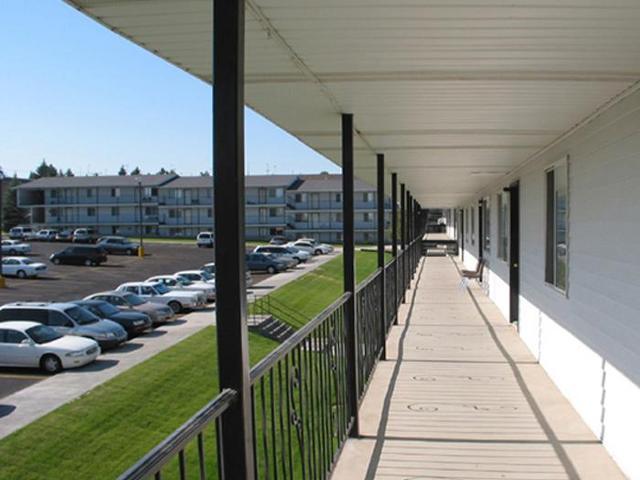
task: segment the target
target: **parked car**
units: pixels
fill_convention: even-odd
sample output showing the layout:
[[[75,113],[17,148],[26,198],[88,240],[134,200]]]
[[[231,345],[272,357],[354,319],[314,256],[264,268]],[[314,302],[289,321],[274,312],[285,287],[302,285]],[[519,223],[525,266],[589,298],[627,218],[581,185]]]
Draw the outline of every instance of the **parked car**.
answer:
[[[56,236],[55,241],[60,242],[71,242],[73,239],[73,231],[71,230],[64,230],[59,232],[58,232]]]
[[[121,311],[134,311],[146,314],[151,318],[152,322],[155,326],[167,323],[173,319],[175,315],[171,308],[162,304],[149,302],[132,293],[117,291],[108,291],[96,293],[88,296],[83,300],[102,300],[107,302],[119,309]]]
[[[57,265],[62,264],[93,266],[98,266],[107,261],[107,255],[104,249],[100,247],[90,246],[69,246],[63,250],[53,254],[49,257],[51,262]]]
[[[284,236],[278,235],[272,237],[269,243],[272,245],[283,245],[287,244],[289,240]]]
[[[334,248],[333,246],[325,243],[321,243],[319,242],[315,239],[307,237],[303,237],[298,239],[298,241],[302,241],[310,243],[315,247],[319,247],[322,251],[322,254],[325,254],[333,252]]]
[[[16,367],[39,368],[50,374],[54,374],[64,369],[79,367],[94,361],[101,352],[99,345],[92,339],[75,336],[64,335],[47,326],[36,322],[26,321],[8,321],[0,324],[0,366],[7,367]]]
[[[201,270],[185,270],[174,273],[189,280],[196,282],[201,282],[209,284],[215,286],[215,275]]]
[[[126,292],[133,293],[143,299],[151,302],[163,304],[169,306],[175,314],[190,309],[195,309],[203,307],[206,303],[206,298],[204,294],[198,292],[180,291],[172,291],[160,282],[129,282],[118,286],[116,290]]]
[[[32,232],[32,228],[27,226],[18,226],[10,229],[9,234],[10,239],[17,240],[24,240],[26,236],[30,235]]]
[[[314,241],[300,239],[287,245],[300,249],[314,255],[329,254],[334,248],[326,244],[312,243]]]
[[[104,248],[108,254],[120,254],[133,255],[138,253],[139,245],[124,237],[118,236],[105,236],[107,237],[102,237],[97,241],[96,246]]]
[[[309,260],[312,256],[312,254],[308,252],[302,250],[296,247],[285,245],[285,247],[290,254],[296,258],[301,262],[303,263]]]
[[[216,293],[215,284],[199,281],[193,281],[183,276],[174,274],[175,275],[160,275],[148,278],[145,282],[158,282],[162,283],[171,290],[182,290],[200,292],[204,294],[208,302],[213,302],[216,297]]]
[[[196,240],[197,246],[200,248],[214,248],[214,234],[211,232],[201,232],[197,235]]]
[[[270,274],[273,274],[287,270],[287,263],[271,255],[262,253],[251,253],[246,255],[246,264],[249,270],[254,271],[264,271]]]
[[[56,231],[58,230],[48,229],[41,229],[36,233],[34,238],[33,239],[37,241],[54,241],[58,232]]]
[[[36,322],[50,327],[62,335],[73,335],[90,338],[97,341],[102,350],[118,346],[127,339],[127,333],[120,325],[109,320],[103,320],[84,308],[72,303],[61,303],[15,302],[0,307],[0,322],[18,320]]]
[[[211,275],[213,281],[215,282],[215,274],[216,270],[214,261],[204,265],[200,270],[200,272],[205,272]],[[246,288],[253,286],[253,278],[251,273],[247,268],[246,273]]]
[[[46,265],[42,263],[33,261],[33,260],[27,257],[4,257],[2,260],[2,268],[1,266],[2,275],[15,276],[19,278],[35,278],[42,274],[46,273],[47,269]]]
[[[2,240],[2,244],[1,246],[2,250],[2,254],[16,255],[25,255],[31,252],[31,245],[18,240]]]
[[[253,253],[262,253],[269,254],[274,257],[275,257],[284,262],[286,262],[288,268],[293,268],[301,262],[287,251],[289,250],[282,246],[267,245],[265,246],[258,246],[254,249]]]
[[[152,328],[153,324],[150,316],[144,313],[132,311],[121,311],[113,305],[106,301],[102,300],[80,300],[72,302],[84,308],[85,308],[98,317],[102,319],[107,319],[119,324],[127,333],[128,338],[130,339]]]
[[[96,231],[92,228],[79,228],[74,230],[72,240],[75,243],[94,243],[98,240],[98,236]]]

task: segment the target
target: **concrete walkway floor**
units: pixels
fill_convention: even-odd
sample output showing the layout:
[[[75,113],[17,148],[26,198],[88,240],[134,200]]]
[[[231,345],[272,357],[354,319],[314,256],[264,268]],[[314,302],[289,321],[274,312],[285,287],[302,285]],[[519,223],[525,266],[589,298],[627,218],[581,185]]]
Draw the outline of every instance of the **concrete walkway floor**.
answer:
[[[592,479],[616,479],[624,477],[604,448],[557,389],[495,306],[475,284],[462,289],[456,265],[449,257],[426,257],[421,264],[412,289],[407,295],[407,304],[402,306],[398,326],[393,328],[388,341],[388,360],[379,363],[360,410],[361,438],[348,440],[339,458],[332,480],[349,480],[369,478],[388,479],[515,479],[519,480]]]
[[[0,407],[11,412],[0,417],[0,440],[8,435],[86,393],[101,384],[178,343],[208,326],[215,324],[215,311],[213,307],[206,310],[190,313],[145,335],[138,337],[116,349],[108,351],[98,357],[97,361],[82,368],[69,370],[41,381],[10,395],[0,399]],[[331,254],[315,257],[307,263],[289,271],[272,276],[252,286],[249,290],[248,301],[266,295],[335,258],[341,251],[336,251]]]

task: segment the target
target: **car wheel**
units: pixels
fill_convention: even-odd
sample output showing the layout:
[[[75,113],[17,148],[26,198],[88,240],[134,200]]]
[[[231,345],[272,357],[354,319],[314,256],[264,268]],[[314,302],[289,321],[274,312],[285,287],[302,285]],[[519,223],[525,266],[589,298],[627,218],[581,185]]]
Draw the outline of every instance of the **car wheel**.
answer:
[[[10,255],[15,255],[13,256],[17,255],[17,251],[14,249],[12,249],[9,251]]]
[[[60,265],[61,261],[59,258],[55,258],[51,261],[56,265]]]
[[[275,274],[276,272],[276,271],[275,267],[271,266],[269,266],[266,271],[267,271],[267,273],[271,274]]]
[[[84,261],[85,266],[94,266],[96,265],[95,261],[88,259]]]
[[[133,250],[131,249],[127,249],[126,252],[126,254],[130,256],[133,255]]]
[[[17,277],[21,279],[25,279],[27,276],[26,272],[22,270],[18,270],[16,273]]]
[[[172,301],[168,303],[168,305],[172,310],[174,313],[178,313],[182,310],[182,306],[179,302],[175,301]]]
[[[314,255],[321,255],[323,253],[321,249],[317,249],[314,251]]]
[[[60,372],[62,369],[62,364],[60,359],[56,355],[48,354],[43,356],[40,362],[42,369],[46,372],[50,374],[54,374]]]

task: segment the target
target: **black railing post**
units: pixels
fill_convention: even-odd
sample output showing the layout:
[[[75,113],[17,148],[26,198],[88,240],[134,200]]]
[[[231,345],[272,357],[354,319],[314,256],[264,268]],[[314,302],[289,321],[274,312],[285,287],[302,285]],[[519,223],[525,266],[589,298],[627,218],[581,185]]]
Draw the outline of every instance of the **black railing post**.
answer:
[[[405,303],[406,277],[406,212],[405,203],[406,201],[405,184],[401,182],[400,187],[400,222],[401,244],[402,249],[401,266],[401,273],[402,303]]]
[[[398,291],[398,261],[397,257],[398,253],[398,227],[397,180],[397,173],[392,173],[391,179],[392,195],[392,254],[394,262],[393,269],[394,267],[394,280],[393,303],[395,309],[397,305]],[[397,310],[394,314],[394,325],[398,324]]]
[[[378,266],[381,270],[381,279],[382,291],[379,299],[380,303],[381,348],[381,359],[386,361],[386,291],[387,289],[385,275],[385,217],[384,205],[385,201],[384,184],[384,154],[378,154],[377,159],[377,252]]]
[[[347,331],[347,338],[348,390],[349,412],[353,419],[350,436],[355,437],[359,436],[358,394],[357,335],[357,330],[355,310],[355,267],[354,236],[354,194],[353,139],[353,114],[342,114],[342,178],[343,200],[343,257],[344,279],[344,292],[352,294],[345,306],[345,324]]]
[[[409,286],[410,282],[413,277],[412,267],[413,261],[412,257],[413,255],[412,240],[413,242],[412,225],[413,220],[412,207],[412,197],[409,190],[407,192],[407,200],[406,204],[407,214],[407,239],[408,247],[407,270],[407,286]]]
[[[215,233],[215,251],[217,286],[216,312],[219,379],[219,387],[221,391],[228,388],[238,392],[237,400],[222,417],[221,428],[223,478],[252,479],[254,475],[254,467],[248,345],[248,331],[246,311],[244,180],[244,2],[238,0],[214,1],[213,50],[214,91],[213,96],[213,133]]]

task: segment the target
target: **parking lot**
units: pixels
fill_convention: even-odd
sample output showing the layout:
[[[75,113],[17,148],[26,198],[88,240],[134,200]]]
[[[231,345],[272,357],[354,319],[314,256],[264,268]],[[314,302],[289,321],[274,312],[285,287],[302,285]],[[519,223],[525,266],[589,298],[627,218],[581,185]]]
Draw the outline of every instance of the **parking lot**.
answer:
[[[108,262],[98,267],[92,267],[65,265],[53,265],[48,259],[51,254],[65,248],[69,244],[41,242],[33,242],[30,258],[45,263],[48,268],[47,274],[39,279],[27,279],[7,278],[7,288],[0,290],[0,304],[18,301],[65,301],[79,299],[96,292],[113,289],[122,283],[129,281],[140,281],[155,275],[170,274],[181,270],[198,269],[206,263],[214,261],[212,249],[199,249],[195,245],[151,243],[145,244],[145,258],[141,259],[136,256],[109,255]],[[269,275],[253,273],[254,282],[259,282]]]
[[[0,290],[0,304],[19,301],[67,301],[80,299],[92,293],[113,289],[124,282],[143,280],[154,275],[167,274],[182,270],[196,269],[214,260],[212,249],[198,249],[195,245],[152,243],[145,245],[145,258],[121,255],[110,255],[108,262],[99,267],[53,265],[48,259],[50,254],[64,248],[68,244],[40,242],[33,242],[30,258],[47,264],[48,272],[43,277],[35,279],[7,278],[7,288]],[[194,329],[200,328],[211,321],[211,317],[196,314],[187,322],[182,317],[151,332],[101,355],[95,363],[76,370],[90,372],[97,369],[106,372],[122,362],[137,362],[136,356],[154,354],[156,349],[165,348],[178,341]],[[253,283],[258,285],[249,289],[249,302],[254,295],[263,295],[333,257],[329,255],[315,258],[303,266],[299,266],[288,272],[274,275],[263,273],[253,273]],[[0,400],[51,377],[36,369],[18,369],[0,368]],[[15,414],[14,408],[0,401],[0,418]],[[204,311],[214,312],[216,306],[212,305]]]

